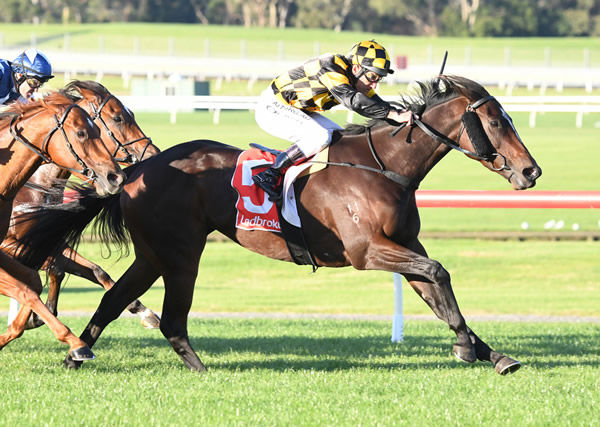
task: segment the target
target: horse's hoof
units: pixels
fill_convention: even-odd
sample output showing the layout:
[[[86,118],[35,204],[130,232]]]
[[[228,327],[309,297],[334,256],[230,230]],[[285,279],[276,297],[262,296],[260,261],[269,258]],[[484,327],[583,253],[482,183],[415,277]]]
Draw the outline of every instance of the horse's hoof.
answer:
[[[68,355],[75,361],[84,361],[91,360],[95,359],[95,356],[91,350],[86,344],[85,346],[75,349],[69,350]]]
[[[456,357],[462,361],[469,363],[474,363],[477,359],[475,348],[474,346],[465,347],[465,346],[458,344],[454,344],[453,349],[453,353]]]
[[[143,327],[147,329],[156,329],[160,328],[160,317],[151,310],[147,308],[140,314],[140,320]]]
[[[69,356],[66,356],[63,362],[65,368],[78,370],[82,363],[81,361],[74,361],[72,357],[68,355]]]
[[[501,375],[505,375],[517,371],[521,367],[521,363],[518,361],[505,356],[496,362],[495,367],[496,372]]]

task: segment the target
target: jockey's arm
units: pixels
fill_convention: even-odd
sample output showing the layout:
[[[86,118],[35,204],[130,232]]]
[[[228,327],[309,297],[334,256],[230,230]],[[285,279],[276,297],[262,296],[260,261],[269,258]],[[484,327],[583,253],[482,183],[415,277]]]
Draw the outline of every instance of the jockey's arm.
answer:
[[[399,123],[407,122],[412,125],[413,114],[409,111],[402,111],[398,110],[378,96],[372,88],[366,95],[359,91],[351,85],[347,77],[342,73],[331,70],[320,77],[321,81],[329,90],[332,95],[342,104],[347,108],[366,117],[376,119],[389,119]]]

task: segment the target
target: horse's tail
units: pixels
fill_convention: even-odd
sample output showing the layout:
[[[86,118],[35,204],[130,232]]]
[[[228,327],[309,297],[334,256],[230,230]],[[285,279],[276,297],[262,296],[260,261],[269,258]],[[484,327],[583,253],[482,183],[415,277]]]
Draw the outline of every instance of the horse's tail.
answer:
[[[125,227],[120,206],[120,193],[106,197],[101,197],[91,188],[75,186],[76,195],[73,202],[57,205],[43,205],[34,207],[14,217],[14,221],[18,222],[23,221],[32,223],[26,233],[19,238],[19,246],[14,252],[17,260],[33,269],[40,269],[47,258],[54,258],[61,254],[66,246],[76,248],[80,241],[88,225],[96,218],[94,225],[94,232],[107,247],[113,242],[123,253],[123,248],[128,249],[129,235]],[[140,165],[136,164],[125,169],[126,174],[130,176],[131,172]]]

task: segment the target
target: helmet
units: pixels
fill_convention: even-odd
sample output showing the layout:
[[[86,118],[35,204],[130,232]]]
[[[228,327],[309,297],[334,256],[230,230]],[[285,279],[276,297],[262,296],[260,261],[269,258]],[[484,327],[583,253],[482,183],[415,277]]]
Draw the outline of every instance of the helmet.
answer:
[[[372,71],[382,76],[395,72],[390,67],[390,58],[385,48],[373,40],[368,41],[363,41],[354,45],[348,55],[348,57],[352,63],[358,65],[367,70]]]
[[[36,77],[47,80],[53,78],[51,64],[45,55],[34,48],[30,48],[21,53],[20,55],[15,58],[11,65],[14,72],[23,74],[27,77]]]

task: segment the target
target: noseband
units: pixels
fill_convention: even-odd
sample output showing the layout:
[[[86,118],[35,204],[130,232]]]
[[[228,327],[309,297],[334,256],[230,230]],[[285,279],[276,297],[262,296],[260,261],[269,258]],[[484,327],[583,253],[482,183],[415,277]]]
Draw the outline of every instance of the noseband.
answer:
[[[456,142],[417,118],[414,119],[414,124],[435,140],[476,159],[486,161],[491,164],[491,169],[496,171],[509,170],[505,157],[494,148],[486,134],[476,110],[481,106],[487,102],[496,99],[492,96],[486,96],[473,103],[469,103],[465,111],[461,117],[461,124]],[[463,148],[459,144],[462,134],[465,130],[476,152],[471,151]],[[503,164],[497,168],[493,165],[497,156],[503,160]],[[391,133],[392,136],[399,132],[406,124],[402,124]],[[408,137],[410,139],[410,132]]]
[[[54,118],[56,122],[56,126],[51,130],[48,133],[44,139],[41,149],[37,147],[30,142],[19,136],[15,126],[20,116],[16,114],[12,119],[9,128],[11,133],[16,140],[23,144],[44,160],[44,162],[54,164],[73,173],[76,173],[87,177],[94,182],[97,178],[97,175],[94,170],[90,169],[82,159],[78,156],[69,140],[69,139],[64,128],[64,124],[68,115],[75,106],[78,106],[75,104],[68,105],[60,120],[55,113]],[[82,169],[78,170],[60,165],[51,158],[48,152],[48,148],[50,140],[54,133],[60,129],[66,142],[67,147]]]
[[[92,103],[90,103],[93,113],[92,120],[96,122],[97,118],[101,123],[105,131],[111,138],[116,145],[115,151],[111,154],[117,162],[133,164],[137,163],[142,160],[148,147],[152,144],[151,138],[147,137],[141,130],[143,137],[127,142],[123,143],[118,139],[110,129],[104,120],[101,115],[102,110],[112,98],[117,99],[114,95],[110,94],[101,102],[98,108]],[[142,140],[146,140],[147,142],[142,152],[141,158],[139,159],[128,151],[126,147]],[[119,150],[125,154],[125,158],[118,158],[117,154]]]

